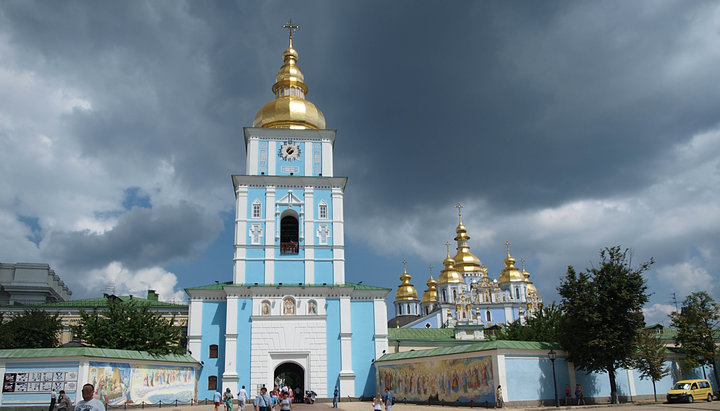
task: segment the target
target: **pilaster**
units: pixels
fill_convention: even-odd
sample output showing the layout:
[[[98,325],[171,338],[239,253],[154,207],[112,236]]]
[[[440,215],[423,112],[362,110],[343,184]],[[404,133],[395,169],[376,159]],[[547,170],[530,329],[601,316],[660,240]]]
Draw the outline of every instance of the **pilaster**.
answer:
[[[190,352],[192,357],[199,362],[201,359],[202,320],[202,300],[198,299],[191,299],[188,310],[188,346],[187,348]]]
[[[344,255],[344,221],[343,198],[344,196],[342,188],[332,187],[332,206],[333,228],[332,232],[333,256],[333,280],[335,284],[345,284]]]
[[[341,392],[348,393],[355,393],[355,375],[352,366],[352,346],[351,315],[351,308],[350,297],[340,297],[340,331],[341,353],[341,370],[339,374],[340,388]]]
[[[245,282],[245,270],[246,250],[245,245],[248,243],[247,238],[247,206],[248,186],[238,186],[236,189],[236,205],[234,250],[233,283],[240,284]]]
[[[274,271],[275,249],[275,238],[276,224],[280,224],[275,219],[275,210],[276,194],[275,185],[266,187],[265,216],[266,216],[265,245],[265,284],[274,284]],[[270,155],[269,158],[274,159],[274,155]],[[272,162],[274,168],[274,160]]]

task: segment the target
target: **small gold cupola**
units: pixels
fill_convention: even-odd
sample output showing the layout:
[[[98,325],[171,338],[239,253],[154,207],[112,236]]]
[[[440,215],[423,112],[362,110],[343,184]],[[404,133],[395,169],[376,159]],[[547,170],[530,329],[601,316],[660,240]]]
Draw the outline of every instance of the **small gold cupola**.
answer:
[[[293,48],[292,39],[292,33],[300,27],[289,22],[282,26],[289,30],[289,46],[283,53],[284,64],[277,74],[275,83],[272,88],[275,98],[263,106],[257,113],[253,123],[253,127],[302,129],[325,129],[326,125],[323,113],[311,101],[304,99],[308,92],[308,88],[304,82],[304,77],[297,64],[298,58],[298,52]]]
[[[430,273],[430,277],[426,284],[427,284],[428,288],[423,294],[421,302],[424,303],[429,303],[438,302],[438,295],[436,287],[437,282]]]
[[[400,277],[401,283],[396,292],[396,301],[417,301],[418,297],[417,292],[414,286],[410,283],[411,275],[407,273],[405,265],[407,261],[403,261],[404,268],[403,269],[403,273]]]
[[[462,275],[456,271],[454,267],[455,261],[449,254],[449,249],[450,243],[446,242],[445,244],[447,248],[447,255],[444,261],[443,260],[444,269],[442,270],[438,280],[438,285],[453,284],[457,284],[464,283]]]
[[[459,202],[455,207],[458,208],[459,218],[459,223],[456,229],[456,236],[454,239],[457,243],[457,253],[454,258],[454,266],[457,271],[462,272],[482,272],[484,267],[480,259],[470,252],[468,241],[470,238],[467,234],[467,230],[462,221],[461,211],[463,207]]]
[[[521,265],[522,269],[521,274],[522,274],[527,285],[527,291],[528,295],[537,295],[537,290],[533,283],[529,280],[530,274],[530,273],[525,270],[525,262],[524,258],[521,258]]]
[[[506,241],[507,254],[505,260],[504,259],[505,266],[499,278],[499,283],[502,284],[512,282],[522,282],[526,280],[518,268],[514,265],[516,260],[511,256],[509,250],[510,242]]]

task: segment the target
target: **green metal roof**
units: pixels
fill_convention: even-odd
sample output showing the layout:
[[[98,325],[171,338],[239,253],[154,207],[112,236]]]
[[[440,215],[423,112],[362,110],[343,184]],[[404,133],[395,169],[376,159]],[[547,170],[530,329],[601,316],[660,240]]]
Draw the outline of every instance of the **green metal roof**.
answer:
[[[98,298],[94,298],[86,299],[55,302],[40,304],[31,304],[9,306],[8,308],[104,308],[108,307],[108,300],[105,296]],[[186,308],[189,306],[182,304],[178,304],[160,301],[150,300],[143,298],[132,296],[119,296],[118,298],[122,301],[136,301],[140,304],[147,305],[153,308]]]
[[[431,341],[436,342],[451,341],[455,341],[454,334],[454,330],[450,328],[388,328],[388,340],[409,341]]]
[[[179,355],[177,354],[154,355],[144,351],[138,351],[102,348],[90,347],[60,347],[56,348],[44,348],[6,349],[0,350],[0,359],[21,359],[34,358],[57,357],[75,357],[79,356],[112,359],[155,361],[185,363],[190,363],[197,364],[197,361],[188,354]]]
[[[391,289],[387,288],[377,287],[361,284],[348,283],[340,284],[300,284],[294,283],[272,284],[250,283],[234,284],[231,282],[225,282],[221,283],[213,284],[202,286],[185,288],[188,290],[221,290],[225,287],[296,287],[300,286],[305,287],[351,287],[357,290],[385,290],[390,291]]]
[[[489,341],[475,342],[460,345],[456,345],[425,350],[417,350],[385,354],[375,362],[380,362],[397,360],[429,357],[453,354],[458,354],[479,351],[485,351],[499,349],[532,350],[547,350],[551,349],[563,350],[559,344],[542,342],[524,341],[494,340],[487,340]]]

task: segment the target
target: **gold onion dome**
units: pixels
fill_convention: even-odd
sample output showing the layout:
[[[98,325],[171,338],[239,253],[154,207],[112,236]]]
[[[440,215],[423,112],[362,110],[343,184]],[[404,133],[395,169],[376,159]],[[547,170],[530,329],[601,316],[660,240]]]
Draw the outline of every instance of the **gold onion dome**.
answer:
[[[456,270],[463,272],[482,272],[484,267],[479,258],[470,252],[468,241],[470,238],[467,234],[467,230],[461,219],[458,226],[457,225],[456,232],[457,236],[453,239],[458,243],[457,251],[458,251],[454,258],[454,265]]]
[[[524,264],[524,260],[522,259],[521,258],[522,264],[522,269],[521,274],[522,274],[527,285],[526,286],[528,295],[537,295],[537,290],[533,283],[529,280],[530,274],[530,273],[525,270]]]
[[[448,251],[447,256],[443,262],[444,268],[441,272],[438,280],[438,284],[442,285],[447,284],[458,284],[464,282],[462,276],[455,270],[454,266],[455,260],[450,256]]]
[[[284,64],[277,73],[276,82],[272,88],[275,98],[264,105],[257,113],[253,123],[253,127],[303,129],[325,129],[326,125],[324,114],[313,103],[304,98],[308,92],[308,88],[304,82],[304,76],[297,65],[298,53],[292,46],[292,35],[289,46],[283,53]]]
[[[433,302],[438,302],[438,295],[436,287],[437,283],[431,274],[430,277],[426,284],[427,284],[428,288],[424,293],[421,301],[424,303]]]
[[[499,278],[499,283],[520,282],[525,281],[525,278],[518,268],[514,265],[516,260],[510,255],[509,251],[509,247],[510,243],[506,241],[506,245],[508,248],[507,255],[504,261],[505,267],[502,272]]]
[[[414,301],[418,300],[417,292],[414,286],[410,282],[411,276],[407,272],[405,268],[403,273],[400,277],[401,283],[396,292],[396,301]]]

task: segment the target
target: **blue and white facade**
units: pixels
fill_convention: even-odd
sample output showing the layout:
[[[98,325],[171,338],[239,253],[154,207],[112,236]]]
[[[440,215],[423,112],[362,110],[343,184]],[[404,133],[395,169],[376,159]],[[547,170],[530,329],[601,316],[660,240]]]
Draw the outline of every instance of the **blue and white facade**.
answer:
[[[333,150],[336,131],[325,129],[323,114],[304,98],[307,88],[296,65],[297,55],[291,44],[284,54],[285,64],[280,70],[273,90],[276,97],[259,112],[253,128],[245,128],[246,165],[245,174],[232,176],[236,207],[232,282],[187,289],[190,299],[188,335],[188,347],[194,358],[204,363],[198,379],[198,398],[212,398],[213,391],[229,388],[235,393],[243,384],[252,396],[261,385],[273,388],[276,376],[285,377],[289,386],[317,392],[319,397],[331,397],[336,384],[342,396],[358,397],[374,395],[376,382],[373,361],[387,349],[387,309],[385,301],[388,289],[345,283],[343,196],[347,178],[333,175]]]

